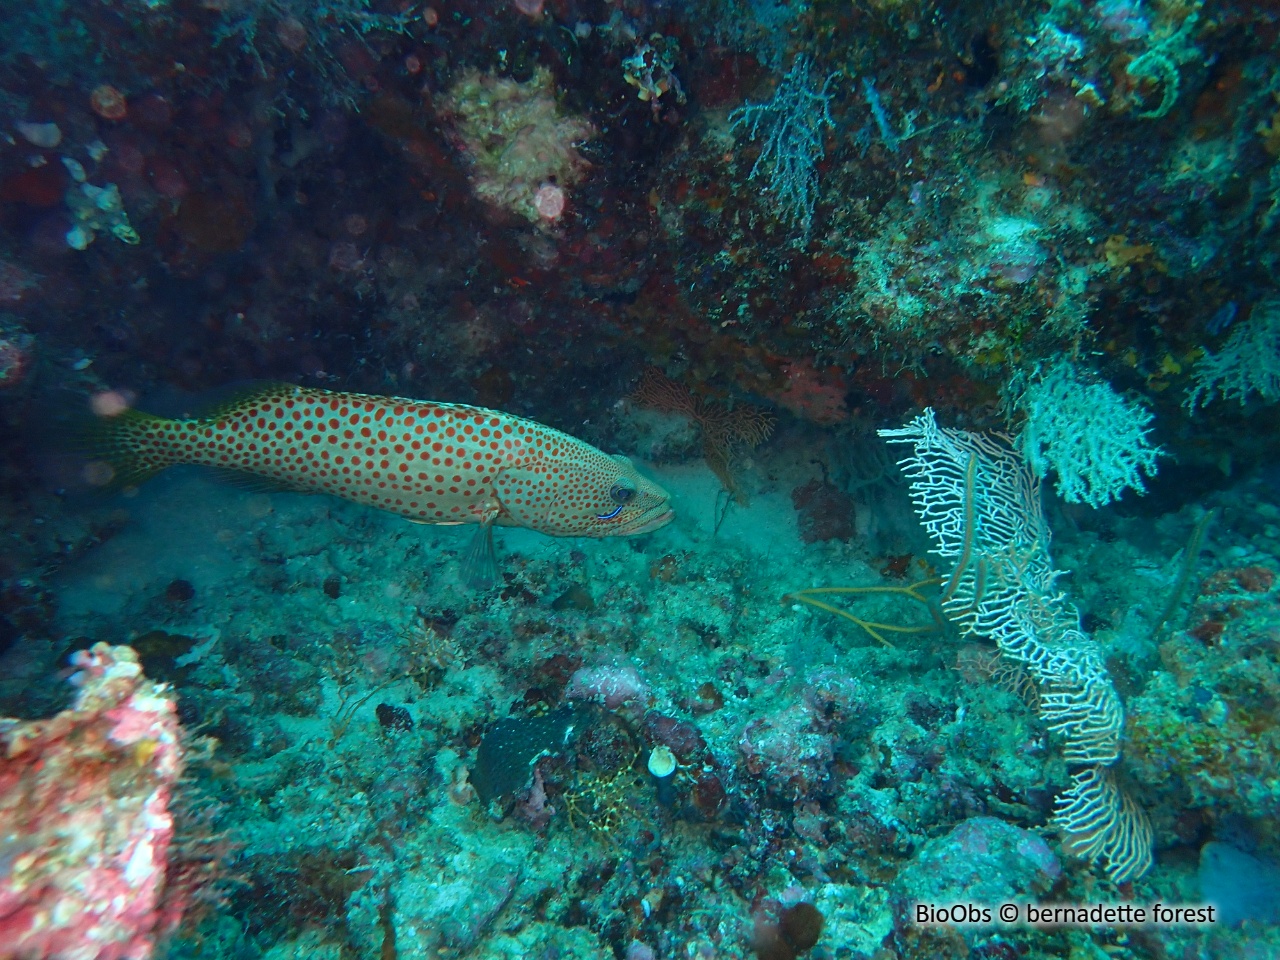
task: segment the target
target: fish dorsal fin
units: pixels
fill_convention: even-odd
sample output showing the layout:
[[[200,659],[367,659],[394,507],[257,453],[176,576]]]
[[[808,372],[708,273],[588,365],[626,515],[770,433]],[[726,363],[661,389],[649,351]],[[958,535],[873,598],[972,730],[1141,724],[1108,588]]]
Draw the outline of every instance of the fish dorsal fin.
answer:
[[[218,390],[198,411],[195,418],[207,420],[216,419],[225,415],[237,412],[241,405],[267,396],[300,389],[296,385],[280,381],[268,381],[264,380],[238,384],[227,388]]]

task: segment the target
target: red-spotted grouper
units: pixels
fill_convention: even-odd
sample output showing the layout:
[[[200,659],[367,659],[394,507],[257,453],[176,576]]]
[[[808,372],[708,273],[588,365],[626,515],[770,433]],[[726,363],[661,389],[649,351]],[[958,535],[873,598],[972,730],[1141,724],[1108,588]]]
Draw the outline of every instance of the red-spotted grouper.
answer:
[[[639,535],[665,526],[673,517],[668,491],[642,476],[625,456],[611,456],[563,432],[517,416],[473,406],[329,391],[275,384],[252,391],[204,419],[172,420],[131,410],[102,419],[90,446],[110,466],[114,484],[133,485],[177,463],[209,465],[256,476],[284,489],[330,494],[429,524],[480,524],[463,569],[469,582],[483,582],[496,576],[492,544],[493,525],[523,527],[553,536],[602,537]]]

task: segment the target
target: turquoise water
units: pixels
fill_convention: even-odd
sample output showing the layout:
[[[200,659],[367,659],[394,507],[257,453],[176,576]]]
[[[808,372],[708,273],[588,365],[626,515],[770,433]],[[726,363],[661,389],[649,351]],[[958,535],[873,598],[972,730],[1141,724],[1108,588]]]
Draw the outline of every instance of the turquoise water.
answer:
[[[0,505],[0,923],[0,958],[766,958],[1262,958],[1280,954],[1279,504],[1280,295],[1276,294],[1277,24],[1267,5],[1181,2],[990,4],[453,0],[432,5],[115,2],[7,10],[0,48]],[[415,401],[484,408],[455,429]],[[329,392],[292,402],[265,382]]]

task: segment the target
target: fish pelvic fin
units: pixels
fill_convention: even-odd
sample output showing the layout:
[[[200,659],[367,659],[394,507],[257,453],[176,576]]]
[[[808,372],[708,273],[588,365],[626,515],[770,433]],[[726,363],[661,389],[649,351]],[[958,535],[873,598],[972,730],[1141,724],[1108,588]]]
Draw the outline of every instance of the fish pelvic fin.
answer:
[[[493,538],[493,524],[489,522],[481,524],[472,538],[462,563],[461,573],[463,581],[469,589],[478,590],[492,586],[499,580],[498,567]]]

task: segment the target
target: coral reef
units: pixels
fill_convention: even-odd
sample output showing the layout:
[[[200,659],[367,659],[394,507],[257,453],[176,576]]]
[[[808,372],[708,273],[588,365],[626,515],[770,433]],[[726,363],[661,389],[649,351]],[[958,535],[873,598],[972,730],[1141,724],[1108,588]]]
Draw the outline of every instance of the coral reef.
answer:
[[[1280,24],[1273,5],[1252,0],[995,0],[987,5],[791,0],[332,0],[53,0],[6,9],[0,61],[0,704],[9,788],[0,796],[0,950],[41,957],[325,958],[580,957],[858,960],[1263,957],[1277,953],[1276,578],[1279,574]],[[592,500],[575,471],[545,464],[550,432],[530,435],[455,484],[501,548],[489,580],[486,559],[406,475],[420,409],[471,405],[581,439],[600,473]],[[1211,925],[968,925],[970,902],[1191,904],[1220,896],[1223,920]],[[217,460],[240,486],[185,466],[142,484],[127,460],[81,456],[104,432],[141,450],[176,442],[187,460]],[[360,395],[403,422],[403,448],[375,421],[308,429],[296,398]],[[627,540],[538,534],[621,530],[636,506],[636,475],[660,485],[671,513]],[[416,521],[299,487],[340,468],[369,469],[366,504],[423,511]],[[281,411],[247,413],[241,384],[266,382]],[[965,907],[965,923],[916,917],[920,904]]]
[[[556,102],[553,78],[547,70],[538,70],[522,84],[508,78],[474,72],[461,75],[437,105],[449,121],[459,149],[470,167],[472,187],[480,199],[533,221],[559,219],[563,205],[563,195],[554,200],[547,192],[571,186],[585,175],[590,165],[578,151],[579,144],[595,135],[594,128],[583,119],[562,115]]]
[[[13,956],[72,957],[91,946],[93,957],[144,960],[153,955],[159,939],[173,931],[182,915],[184,890],[166,882],[174,831],[172,807],[184,764],[181,730],[172,693],[146,679],[131,648],[99,644],[72,657],[75,704],[47,721],[0,720],[0,832],[3,836],[4,881],[0,888],[0,932]]]
[[[1127,735],[1131,748],[1131,771],[1146,795],[1159,798],[1163,814],[1158,826],[1172,837],[1198,830],[1225,830],[1233,820],[1248,822],[1271,851],[1279,850],[1280,839],[1271,828],[1279,802],[1275,766],[1280,750],[1268,718],[1280,678],[1272,641],[1280,613],[1277,603],[1276,570],[1265,565],[1217,570],[1200,587],[1188,627],[1160,645],[1159,654],[1163,669],[1130,706]],[[1180,771],[1176,778],[1166,776],[1169,770]]]

